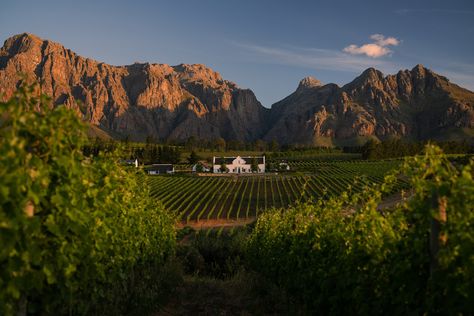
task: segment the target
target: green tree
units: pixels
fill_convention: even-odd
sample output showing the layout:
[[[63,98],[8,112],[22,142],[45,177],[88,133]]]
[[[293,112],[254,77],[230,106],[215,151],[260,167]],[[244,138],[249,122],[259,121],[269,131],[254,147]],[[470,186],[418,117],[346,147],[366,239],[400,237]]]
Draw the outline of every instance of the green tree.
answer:
[[[362,155],[363,159],[377,159],[379,155],[378,150],[379,146],[378,145],[379,142],[375,141],[377,140],[370,139],[370,140],[366,142],[366,143],[362,148]]]
[[[251,171],[255,173],[258,172],[258,163],[256,158],[254,156],[251,161]]]
[[[221,137],[214,140],[214,149],[220,151],[225,151],[226,149],[226,141],[222,138]]]
[[[193,150],[190,154],[190,156],[188,158],[188,162],[191,164],[196,164],[201,158],[201,157],[197,155],[197,153]]]
[[[265,151],[266,149],[266,145],[265,141],[264,141],[260,139],[259,139],[255,141],[254,146],[254,150],[259,151]]]
[[[268,172],[273,171],[274,167],[274,162],[273,162],[270,160],[266,160],[266,167],[265,165],[266,172]]]
[[[176,164],[178,164],[180,162],[181,158],[181,152],[179,147],[178,146],[174,146],[172,153],[171,163]]]
[[[222,156],[221,161],[222,159],[221,163],[220,168],[219,170],[223,173],[229,172],[229,170],[226,165],[225,160],[224,156],[223,158]]]
[[[279,151],[280,148],[279,143],[275,140],[273,140],[270,142],[269,149],[271,152],[275,152]]]
[[[198,147],[199,143],[199,141],[193,136],[191,136],[186,140],[185,145],[186,150],[189,150],[193,151]]]
[[[200,173],[203,172],[204,168],[203,170],[203,165],[199,163],[196,165],[196,172]]]
[[[181,158],[181,153],[178,147],[174,146],[165,145],[159,147],[158,156],[158,161],[161,163],[178,164]]]

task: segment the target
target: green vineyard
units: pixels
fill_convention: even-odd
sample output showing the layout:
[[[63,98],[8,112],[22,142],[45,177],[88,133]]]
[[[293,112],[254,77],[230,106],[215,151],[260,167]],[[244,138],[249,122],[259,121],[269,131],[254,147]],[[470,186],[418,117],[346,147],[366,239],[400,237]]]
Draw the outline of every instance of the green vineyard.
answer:
[[[389,160],[365,161],[364,160],[342,161],[327,162],[321,161],[304,161],[304,160],[289,162],[292,171],[310,172],[324,176],[337,174],[339,176],[350,177],[356,175],[363,175],[377,177],[381,177],[391,170],[398,167],[403,161],[399,159],[393,159]]]
[[[300,201],[338,195],[350,188],[355,191],[361,190],[368,183],[381,183],[385,174],[392,169],[398,167],[400,160],[370,162],[364,161],[342,162],[324,162],[308,161],[291,163],[292,169],[299,171],[290,173],[255,176],[224,177],[171,175],[165,176],[152,176],[148,177],[152,190],[152,196],[161,201],[168,210],[175,212],[182,221],[194,221],[214,219],[240,219],[258,216],[259,212],[271,208],[286,207]]]

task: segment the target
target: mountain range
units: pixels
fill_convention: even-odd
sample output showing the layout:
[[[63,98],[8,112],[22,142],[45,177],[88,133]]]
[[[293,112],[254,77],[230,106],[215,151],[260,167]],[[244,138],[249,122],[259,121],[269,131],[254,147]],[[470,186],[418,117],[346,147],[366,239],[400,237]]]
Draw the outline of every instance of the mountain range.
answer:
[[[54,105],[64,104],[75,111],[91,125],[91,132],[108,134],[115,138],[129,137],[135,140],[143,140],[147,138],[184,140],[192,136],[201,139],[214,139],[222,137],[227,140],[253,141],[259,139],[268,141],[275,140],[282,144],[294,143],[329,146],[361,144],[370,138],[385,139],[394,137],[410,140],[474,140],[474,93],[451,82],[446,78],[418,64],[412,70],[400,70],[397,74],[384,76],[381,72],[373,68],[369,68],[351,82],[341,87],[333,83],[325,84],[310,76],[301,80],[295,92],[268,108],[263,106],[251,90],[239,88],[235,83],[222,78],[220,74],[202,64],[182,64],[175,66],[163,64],[138,63],[124,66],[113,66],[80,56],[58,43],[40,38],[32,34],[24,33],[8,38],[0,50],[0,91],[3,99],[8,99],[17,88],[22,75],[39,83],[40,90],[52,97]]]

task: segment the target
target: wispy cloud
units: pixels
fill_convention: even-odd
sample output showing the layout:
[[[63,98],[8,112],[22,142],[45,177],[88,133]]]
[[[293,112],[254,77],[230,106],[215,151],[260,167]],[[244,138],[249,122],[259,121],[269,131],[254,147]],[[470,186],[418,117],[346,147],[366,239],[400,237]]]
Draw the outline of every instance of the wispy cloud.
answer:
[[[474,65],[466,63],[458,62],[445,62],[435,67],[434,71],[439,71],[440,74],[446,76],[450,81],[455,83],[472,91],[474,91]]]
[[[397,14],[402,15],[417,14],[421,13],[428,14],[446,14],[467,15],[474,15],[474,10],[470,10],[450,9],[400,9],[393,11]]]
[[[393,37],[385,37],[384,35],[380,34],[374,34],[369,37],[377,43],[375,44],[377,44],[381,46],[387,46],[391,45],[396,46],[400,44],[400,41],[397,39]]]
[[[472,75],[466,74],[464,73],[454,72],[450,70],[446,70],[440,69],[442,71],[442,75],[446,76],[450,81],[472,91],[474,91],[474,76]]]
[[[309,68],[319,70],[343,71],[350,72],[358,72],[370,67],[375,67],[385,72],[396,71],[399,66],[389,61],[379,60],[362,56],[357,56],[344,53],[337,50],[316,48],[306,48],[290,46],[280,47],[262,45],[237,42],[230,42],[235,46],[245,50],[246,53],[263,62],[268,62]]]
[[[274,46],[246,43],[231,41],[230,44],[239,49],[249,57],[254,62],[279,64],[318,70],[336,71],[354,73],[359,73],[369,67],[374,67],[386,74],[395,73],[402,69],[411,69],[415,64],[421,62],[418,58],[402,63],[398,63],[391,60],[370,58],[363,55],[350,55],[337,50],[328,49],[287,46]],[[438,73],[447,77],[454,82],[474,91],[474,65],[469,63],[439,62],[433,60],[429,64],[434,67],[433,70]]]
[[[395,46],[399,45],[400,41],[394,37],[386,37],[381,34],[374,34],[369,37],[373,40],[373,42],[359,46],[352,44],[344,48],[343,51],[350,54],[357,55],[365,55],[372,58],[377,58],[391,54],[393,52],[387,46]]]

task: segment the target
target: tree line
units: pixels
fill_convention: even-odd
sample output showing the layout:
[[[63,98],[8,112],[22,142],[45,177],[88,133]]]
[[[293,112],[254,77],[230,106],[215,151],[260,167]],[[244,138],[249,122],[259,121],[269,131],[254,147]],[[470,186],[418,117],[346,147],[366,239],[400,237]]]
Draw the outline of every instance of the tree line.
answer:
[[[148,143],[143,146],[127,143],[123,143],[115,141],[104,141],[96,138],[95,140],[83,146],[82,149],[84,155],[96,157],[101,153],[108,153],[120,150],[123,159],[138,159],[142,163],[146,164],[161,163],[167,163],[176,164],[180,162],[182,153],[180,147],[169,145],[163,145]]]
[[[363,159],[384,159],[418,155],[421,154],[428,142],[406,142],[398,139],[396,140],[388,140],[380,142],[372,140],[368,141],[364,146],[360,147],[360,151]],[[429,143],[438,145],[446,154],[465,154],[474,153],[474,146],[466,142],[447,141],[443,142],[429,141]]]
[[[128,141],[104,140],[98,138],[90,139],[88,143],[82,146],[83,155],[88,156],[96,157],[103,153],[109,153],[114,152],[120,149],[123,159],[137,159],[142,163],[146,164],[159,163],[169,163],[176,164],[180,162],[182,157],[183,152],[190,152],[189,156],[185,158],[188,163],[193,164],[203,159],[196,153],[199,151],[216,151],[221,152],[242,150],[243,151],[257,151],[264,152],[268,151],[267,155],[272,155],[273,158],[281,158],[289,155],[296,156],[306,153],[334,152],[341,151],[337,149],[318,147],[303,147],[295,145],[288,145],[280,146],[277,141],[266,142],[259,140],[252,142],[244,142],[233,140],[227,142],[221,138],[210,140],[197,139],[192,136],[187,141],[183,142],[154,143],[152,138],[147,138],[146,143],[133,143]]]
[[[184,140],[171,139],[167,140],[158,139],[148,136],[143,143],[144,144],[166,145],[174,147],[179,147],[184,151],[190,152],[193,151],[218,151],[222,152],[227,151],[252,151],[287,152],[291,151],[298,152],[317,149],[318,150],[332,150],[332,147],[321,147],[308,144],[281,144],[275,139],[268,141],[260,139],[252,141],[245,141],[233,139],[227,140],[221,137],[210,139],[205,139],[191,136]],[[109,140],[105,141],[98,138],[92,140],[92,143],[107,143],[110,147],[110,143],[120,143],[126,146],[133,144],[127,136],[123,140]]]
[[[185,158],[191,165],[202,159],[195,152],[212,151],[224,152],[229,151],[257,151],[264,152],[268,159],[286,159],[294,157],[311,156],[322,154],[331,154],[344,153],[361,154],[363,159],[384,159],[419,155],[428,142],[409,142],[398,139],[381,141],[369,140],[364,146],[328,147],[316,147],[307,145],[289,144],[281,145],[275,140],[268,142],[257,140],[253,142],[244,142],[236,140],[225,141],[221,138],[210,140],[199,139],[192,136],[185,141],[174,141],[163,143],[156,143],[152,138],[148,138],[144,144],[112,140],[91,139],[88,144],[82,146],[84,156],[97,156],[102,152],[106,153],[113,152],[120,148],[123,153],[123,159],[137,159],[145,164],[158,163],[179,163],[183,152],[191,152],[191,156]],[[431,141],[429,142],[438,146],[447,154],[461,154],[474,153],[474,145],[467,142],[447,141],[441,142]]]

